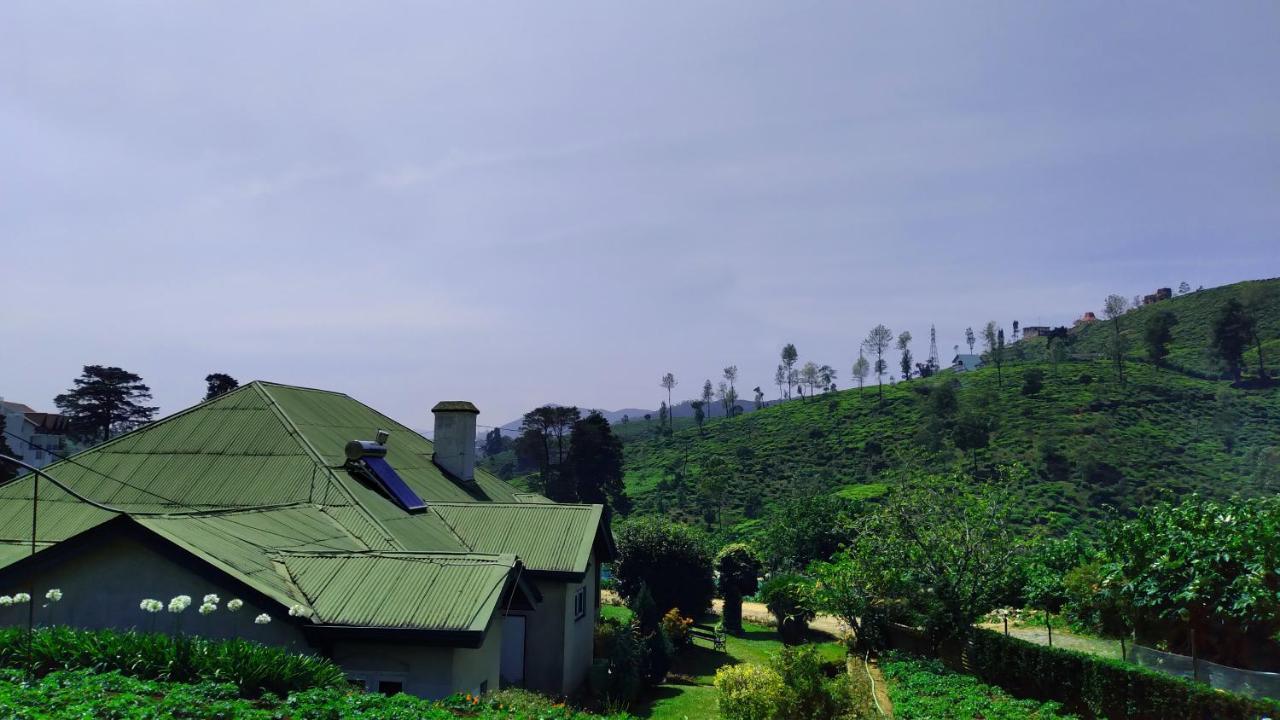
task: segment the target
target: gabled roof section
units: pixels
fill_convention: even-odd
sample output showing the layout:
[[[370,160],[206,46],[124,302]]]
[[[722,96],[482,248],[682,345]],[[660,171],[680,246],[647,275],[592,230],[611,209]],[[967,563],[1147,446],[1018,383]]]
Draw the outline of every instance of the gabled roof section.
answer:
[[[376,553],[370,554],[316,553],[285,555],[284,563],[291,580],[300,590],[315,613],[315,619],[324,624],[364,627],[389,627],[419,630],[483,632],[503,596],[517,563],[515,556],[435,553]]]
[[[549,503],[502,504],[492,503],[434,503],[430,506],[472,551],[484,553],[512,553],[518,555],[528,570],[535,572],[566,574],[579,574],[586,571],[592,549],[600,548],[603,561],[612,557],[612,545],[602,522],[602,508],[598,505],[573,505]]]

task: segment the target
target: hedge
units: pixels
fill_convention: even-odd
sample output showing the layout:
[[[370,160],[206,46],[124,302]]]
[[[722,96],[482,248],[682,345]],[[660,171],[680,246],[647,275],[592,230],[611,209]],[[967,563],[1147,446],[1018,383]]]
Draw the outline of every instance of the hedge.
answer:
[[[1157,672],[1119,661],[1031,643],[988,630],[978,630],[967,650],[970,671],[986,682],[1001,686],[1015,695],[1059,702],[1069,710],[1088,718],[1107,718],[1111,720],[1163,720],[1212,718],[1216,720],[1257,720],[1263,717],[1280,717],[1280,704],[1219,691],[1205,684]]]

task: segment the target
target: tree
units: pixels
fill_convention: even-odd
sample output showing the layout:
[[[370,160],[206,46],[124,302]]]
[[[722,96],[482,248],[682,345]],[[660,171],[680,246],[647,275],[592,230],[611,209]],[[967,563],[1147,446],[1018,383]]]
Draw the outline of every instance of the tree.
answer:
[[[717,396],[720,401],[726,417],[732,417],[737,400],[736,391],[732,385],[725,381],[719,381],[717,388]]]
[[[5,485],[17,476],[20,466],[8,461],[0,460],[0,486]],[[0,415],[0,455],[17,458],[19,457],[12,448],[8,445],[6,437],[2,434],[4,430],[4,419]]]
[[[667,403],[663,400],[660,404],[659,415],[659,433],[663,433],[664,429],[668,432],[670,431],[670,425],[671,421],[670,414]]]
[[[661,379],[660,386],[666,389],[668,393],[668,399],[667,406],[673,408],[671,401],[673,389],[678,383],[673,373],[667,372]],[[667,421],[671,421],[669,417]]]
[[[703,429],[706,416],[704,410],[704,404],[702,400],[692,400],[690,404],[694,412],[694,418],[700,433]]]
[[[909,347],[912,337],[910,331],[905,331],[899,334],[896,345],[897,349],[901,352],[900,367],[903,381],[911,380],[912,370],[912,356]]]
[[[725,630],[732,634],[742,634],[742,598],[757,593],[761,564],[749,546],[740,542],[724,546],[715,558],[715,567],[718,574],[717,585],[724,602],[722,617]]]
[[[792,375],[795,365],[798,360],[798,353],[795,345],[791,343],[787,343],[784,347],[781,353],[782,366],[785,370],[785,376],[787,383],[786,399],[790,399],[791,395],[792,381]]]
[[[884,356],[893,338],[892,331],[881,324],[874,327],[863,342],[862,347],[866,352],[874,358],[873,369],[877,379],[879,401],[883,403],[883,386],[882,379],[887,369]]]
[[[837,372],[834,368],[825,364],[818,367],[817,373],[819,385],[822,387],[824,392],[835,392],[835,383]]]
[[[854,363],[851,371],[853,377],[857,379],[860,394],[869,371],[869,363],[860,349],[859,357]]]
[[[975,334],[971,326],[965,329],[965,342],[967,343],[969,350],[969,354],[973,354],[976,341]]]
[[[801,494],[774,504],[760,525],[761,533],[756,542],[761,557],[773,572],[784,570],[799,571],[815,560],[828,558],[850,539],[852,531],[852,503],[830,494]]]
[[[1241,379],[1243,351],[1255,333],[1252,320],[1246,312],[1242,304],[1236,298],[1230,298],[1219,307],[1211,324],[1210,347],[1214,354],[1226,367],[1236,382]]]
[[[785,395],[784,391],[787,380],[787,372],[783,365],[780,364],[776,367],[774,380],[779,389],[779,400],[785,399]]]
[[[574,486],[578,502],[603,505],[622,514],[629,512],[631,505],[623,483],[623,448],[621,440],[613,433],[609,421],[598,411],[591,411],[587,416],[574,423],[570,434],[569,450],[564,463],[566,476]]]
[[[736,365],[731,365],[723,369],[723,376],[729,387],[729,403],[727,415],[732,417],[734,408],[736,405],[738,398],[736,391],[736,382],[738,375],[738,369]]]
[[[1012,322],[1011,339],[1013,343],[1017,343],[1019,340],[1020,325],[1019,321],[1015,320]]]
[[[541,450],[537,459],[542,488],[549,498],[559,501],[559,497],[571,497],[575,490],[561,475],[560,470],[565,457],[564,441],[581,415],[578,407],[568,406],[545,405],[534,409],[522,416],[521,435],[516,444],[527,451],[535,447]]]
[[[817,365],[809,360],[801,369],[799,373],[799,384],[800,388],[809,387],[809,394],[811,397],[814,393],[814,388],[818,385],[819,379],[819,370]],[[800,393],[803,398],[804,394],[801,388]]]
[[[1124,383],[1124,370],[1123,363],[1125,347],[1121,333],[1120,317],[1127,311],[1127,303],[1124,297],[1117,294],[1108,295],[1104,302],[1104,315],[1113,322],[1113,334],[1110,351],[1119,382]]]
[[[893,489],[860,529],[858,539],[871,545],[863,555],[876,564],[875,576],[895,578],[885,590],[898,605],[913,614],[935,642],[968,635],[980,617],[991,610],[1007,591],[1023,547],[1020,534],[1011,521],[1011,511],[1018,505],[1011,490],[1026,474],[1019,470],[1004,471],[998,482],[976,484],[970,479],[956,475],[913,478]]]
[[[709,418],[712,414],[712,410],[714,406],[714,393],[711,380],[707,379],[704,383],[702,390],[701,398]]]
[[[804,642],[809,623],[816,615],[814,606],[813,585],[809,579],[799,574],[773,575],[759,590],[759,597],[775,617],[777,630],[783,643],[787,645],[798,645]]]
[[[882,567],[868,553],[874,550],[871,543],[863,539],[848,549],[840,551],[827,560],[817,560],[809,565],[807,572],[814,580],[814,604],[817,611],[840,619],[853,633],[854,647],[863,650],[874,650],[877,619],[883,617],[892,592],[887,578],[882,576]]]
[[[1036,395],[1043,389],[1044,373],[1040,368],[1028,368],[1023,373],[1023,385],[1021,391],[1023,395],[1030,396]]]
[[[496,427],[486,432],[483,447],[483,452],[486,457],[493,457],[511,448],[514,442],[509,438],[504,436],[501,428]]]
[[[753,390],[754,394],[754,401],[755,409],[759,409],[765,407],[764,393],[760,386],[756,386]]]
[[[1258,367],[1257,374],[1260,382],[1269,382],[1269,377],[1264,365],[1263,342],[1261,335],[1261,326],[1266,310],[1264,305],[1265,301],[1262,286],[1258,285],[1248,285],[1242,294],[1242,302],[1248,323],[1248,334],[1256,350]]]
[[[709,551],[706,536],[695,528],[654,517],[646,517],[628,521],[616,530],[617,557],[612,566],[619,593],[627,600],[636,597],[642,587],[648,587],[660,614],[675,606],[686,617],[699,618],[708,610],[714,592],[712,555]]]
[[[988,446],[992,423],[989,417],[974,410],[968,410],[961,413],[956,422],[952,432],[953,442],[957,448],[963,452],[967,451],[970,455],[975,476],[978,468],[976,454],[977,450],[982,449]]]
[[[1162,366],[1169,353],[1169,344],[1172,340],[1172,327],[1177,324],[1177,317],[1165,309],[1149,316],[1144,327],[1144,342],[1149,360],[1158,367]]]
[[[698,478],[698,486],[701,493],[714,508],[717,526],[723,527],[722,513],[730,483],[730,468],[724,459],[716,455],[708,457],[703,463]]]
[[[206,401],[211,400],[223,394],[239,387],[238,381],[228,374],[220,373],[213,373],[206,376],[207,390],[204,400]]]
[[[1178,287],[1178,295],[1184,295],[1190,293],[1191,289],[1190,285],[1186,281],[1182,281]]]
[[[998,386],[1002,387],[1002,370],[1004,355],[1004,342],[1003,329],[998,327],[995,321],[989,321],[984,328],[983,333],[984,344],[990,362],[995,365],[997,370]]]
[[[82,375],[73,381],[74,387],[67,392],[55,397],[54,403],[68,418],[72,434],[82,439],[106,441],[115,433],[128,431],[151,421],[158,408],[141,404],[152,398],[151,392],[140,376],[117,367],[92,365],[83,367]]]

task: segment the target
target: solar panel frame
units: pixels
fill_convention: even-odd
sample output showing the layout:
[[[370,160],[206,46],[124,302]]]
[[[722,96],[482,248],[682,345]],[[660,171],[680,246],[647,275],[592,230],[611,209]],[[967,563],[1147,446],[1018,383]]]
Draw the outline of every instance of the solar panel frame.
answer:
[[[384,458],[376,457],[364,457],[361,461],[397,504],[407,511],[412,512],[418,512],[427,509],[427,504],[409,487]]]

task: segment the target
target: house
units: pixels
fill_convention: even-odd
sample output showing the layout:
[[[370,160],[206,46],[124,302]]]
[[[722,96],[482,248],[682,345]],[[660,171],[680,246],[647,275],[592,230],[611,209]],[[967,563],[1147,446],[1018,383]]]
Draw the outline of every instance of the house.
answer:
[[[1094,312],[1086,310],[1080,318],[1075,321],[1074,326],[1078,327],[1082,325],[1089,324],[1097,321],[1097,318]]]
[[[976,370],[984,365],[980,355],[972,354],[958,354],[953,358],[950,369],[960,372]]]
[[[1142,300],[1142,305],[1148,305],[1167,300],[1172,298],[1172,288],[1158,288],[1153,294],[1145,295]]]
[[[189,633],[215,637],[238,636],[328,656],[369,690],[433,697],[519,685],[554,694],[569,694],[581,687],[592,661],[593,626],[599,610],[599,567],[615,553],[602,506],[560,504],[517,490],[475,466],[476,407],[463,401],[435,405],[434,443],[364,404],[340,393],[255,381],[243,387],[48,466],[46,472],[69,491],[29,473],[0,488],[0,594],[34,588],[36,622],[89,627]],[[188,595],[197,607],[205,594],[216,594],[221,604],[213,613],[146,613],[140,601]],[[27,608],[0,606],[0,624],[26,624]],[[38,489],[36,551],[32,552],[32,494]],[[63,593],[58,603],[38,603],[51,587]],[[232,598],[244,602],[239,612],[228,611]]]
[[[1022,329],[1022,335],[1023,339],[1046,336],[1050,333],[1051,329],[1049,326],[1024,326]]]
[[[75,451],[76,445],[68,437],[68,419],[60,414],[38,412],[25,404],[7,401],[0,397],[0,428],[9,447],[26,463],[40,469],[58,458]],[[19,473],[26,473],[26,469],[20,469]]]

